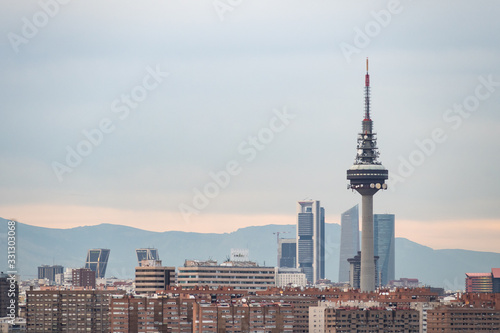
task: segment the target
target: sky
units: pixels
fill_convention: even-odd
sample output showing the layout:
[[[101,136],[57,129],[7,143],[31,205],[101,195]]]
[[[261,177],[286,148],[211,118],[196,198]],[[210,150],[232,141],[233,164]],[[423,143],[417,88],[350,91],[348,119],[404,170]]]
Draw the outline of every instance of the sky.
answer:
[[[382,163],[390,172],[389,189],[375,194],[374,212],[396,214],[396,235],[435,248],[456,248],[500,252],[500,191],[499,163],[500,97],[499,1],[354,1],[299,0],[105,1],[57,0],[24,1],[4,0],[0,5],[0,99],[0,216],[43,227],[60,228],[111,223],[158,231],[230,232],[250,225],[295,224],[297,200],[316,199],[326,208],[326,223],[340,223],[340,214],[361,201],[360,195],[347,189],[346,170],[352,165],[356,152],[356,138],[363,117],[365,58],[370,61],[372,115]]]

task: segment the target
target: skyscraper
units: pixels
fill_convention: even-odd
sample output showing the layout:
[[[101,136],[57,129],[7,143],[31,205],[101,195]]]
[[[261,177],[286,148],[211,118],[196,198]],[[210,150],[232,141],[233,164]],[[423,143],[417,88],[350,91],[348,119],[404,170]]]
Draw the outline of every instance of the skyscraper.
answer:
[[[350,266],[348,259],[356,256],[359,250],[359,212],[358,205],[355,206],[341,214],[341,236],[340,249],[339,272],[339,282],[349,282],[349,274]]]
[[[324,209],[320,205],[320,201],[316,200],[308,200],[306,201],[299,201],[297,207],[297,267],[302,268],[309,282],[314,284],[318,279],[324,279],[325,269],[325,228]]]
[[[361,255],[361,277],[360,288],[363,292],[375,290],[374,240],[373,227],[373,196],[378,190],[388,188],[384,181],[388,179],[388,171],[378,160],[379,153],[376,142],[377,137],[375,132],[373,132],[373,122],[370,115],[370,83],[368,71],[368,59],[366,64],[367,70],[365,77],[365,111],[364,118],[362,122],[362,129],[357,138],[357,154],[354,163],[347,171],[347,178],[350,182],[349,187],[362,195],[362,232]]]
[[[296,264],[297,244],[296,239],[292,238],[282,238],[278,240],[278,267],[283,268],[295,268]]]
[[[96,273],[96,278],[104,278],[106,270],[109,257],[110,251],[109,249],[90,249],[88,252],[85,267],[90,269]]]
[[[140,249],[136,249],[136,253],[139,266],[141,266],[141,262],[144,260],[160,260],[159,257],[158,250],[154,248],[142,248]]]
[[[379,275],[379,279],[381,286],[386,286],[391,280],[395,280],[395,215],[391,214],[374,214],[374,255],[379,257],[376,270]]]

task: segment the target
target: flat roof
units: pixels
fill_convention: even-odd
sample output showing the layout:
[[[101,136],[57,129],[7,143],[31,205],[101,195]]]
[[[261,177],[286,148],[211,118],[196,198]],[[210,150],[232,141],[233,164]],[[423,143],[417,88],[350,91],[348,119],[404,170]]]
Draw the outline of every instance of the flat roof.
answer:
[[[466,276],[471,277],[490,277],[491,275],[491,273],[466,273]]]
[[[500,278],[500,268],[492,268],[492,272],[493,278]]]

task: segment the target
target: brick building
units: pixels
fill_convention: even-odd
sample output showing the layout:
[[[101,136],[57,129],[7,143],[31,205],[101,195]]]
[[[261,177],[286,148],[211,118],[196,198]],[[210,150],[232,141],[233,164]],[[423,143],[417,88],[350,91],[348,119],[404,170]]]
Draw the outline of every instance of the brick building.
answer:
[[[96,273],[91,270],[87,268],[80,268],[78,269],[73,269],[72,272],[72,284],[77,287],[87,287],[95,289],[96,285]]]
[[[114,294],[123,294],[123,291],[117,291],[72,289],[70,290],[30,290],[26,292],[26,322],[27,332],[65,332],[69,333],[76,332],[109,332],[109,308],[110,296]]]
[[[160,296],[152,298],[144,297],[118,296],[111,297],[110,308],[110,332],[125,332],[129,333],[146,332],[183,332],[188,333],[192,332],[192,318],[194,298]]]
[[[293,308],[290,304],[259,302],[260,303],[241,301],[234,303],[195,303],[193,310],[194,323],[193,332],[201,333],[218,332],[236,333],[237,332],[261,332],[278,333],[285,332],[292,333],[294,326]]]
[[[329,306],[320,306],[316,307],[311,307],[309,317],[310,315],[309,333],[318,333],[322,332],[329,333],[377,333],[396,332],[419,333],[419,313],[417,310],[396,308],[374,307],[370,308],[348,307],[342,307],[338,308]]]
[[[456,306],[452,307],[448,306],[442,306],[437,308],[427,311],[427,332],[431,333],[434,332],[447,333],[468,331],[469,332],[478,332],[482,331],[487,332],[500,332],[500,310],[489,308],[476,308],[469,306]]]

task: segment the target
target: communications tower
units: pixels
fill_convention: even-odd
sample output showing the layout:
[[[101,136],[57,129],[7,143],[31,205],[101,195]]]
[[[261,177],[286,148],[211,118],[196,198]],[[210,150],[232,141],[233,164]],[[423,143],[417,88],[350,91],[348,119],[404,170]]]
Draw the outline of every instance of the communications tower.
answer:
[[[384,181],[388,179],[388,171],[378,160],[379,153],[376,143],[376,133],[373,132],[373,122],[370,115],[370,86],[368,70],[368,59],[366,60],[365,93],[365,109],[364,118],[362,122],[362,129],[357,138],[357,152],[354,164],[347,171],[347,178],[350,182],[348,188],[355,190],[362,195],[362,219],[361,261],[360,290],[364,292],[375,290],[375,271],[374,248],[373,215],[373,195],[379,190],[388,188]]]

